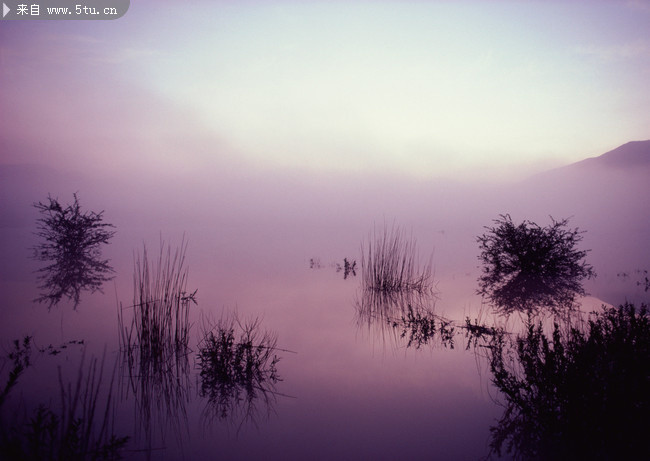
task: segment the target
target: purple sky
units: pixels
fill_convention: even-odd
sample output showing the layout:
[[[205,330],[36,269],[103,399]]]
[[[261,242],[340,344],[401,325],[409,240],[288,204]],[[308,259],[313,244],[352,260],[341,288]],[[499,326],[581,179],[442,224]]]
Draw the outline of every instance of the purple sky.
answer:
[[[564,164],[602,153],[628,141],[650,138],[650,9],[645,2],[513,2],[195,2],[191,5],[138,1],[117,21],[0,21],[0,150],[2,163],[38,163],[81,170],[100,167],[119,172],[145,170],[156,174],[236,169],[396,173],[421,177],[506,177]]]

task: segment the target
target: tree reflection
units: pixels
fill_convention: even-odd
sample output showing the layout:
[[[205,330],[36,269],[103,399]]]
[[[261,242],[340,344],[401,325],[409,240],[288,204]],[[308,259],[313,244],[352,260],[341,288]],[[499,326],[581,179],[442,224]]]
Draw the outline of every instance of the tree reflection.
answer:
[[[492,428],[491,455],[500,455],[505,451],[521,459],[650,459],[650,447],[646,440],[650,423],[650,314],[644,304],[639,310],[629,303],[616,308],[603,307],[602,312],[594,313],[585,326],[565,328],[556,322],[550,334],[545,333],[541,323],[528,322],[526,333],[512,340],[505,335],[498,336],[493,342],[490,354],[490,366],[494,383],[505,397],[505,411],[497,426]]]
[[[527,220],[516,226],[509,215],[501,215],[499,219],[495,220],[496,226],[487,228],[488,232],[477,238],[481,251],[479,258],[483,264],[483,273],[479,279],[479,288],[478,293],[484,296],[502,313],[507,315],[516,311],[531,313],[536,310],[547,309],[555,315],[573,308],[576,296],[585,295],[581,281],[595,276],[592,267],[584,261],[587,251],[578,250],[576,246],[582,239],[582,232],[577,229],[567,229],[568,220],[553,221],[551,225],[543,228]]]
[[[38,270],[40,283],[39,288],[44,291],[35,301],[48,304],[48,309],[59,303],[64,297],[73,301],[75,310],[79,303],[82,291],[99,292],[103,283],[113,278],[113,270],[108,260],[101,258],[101,245],[109,242],[115,232],[109,229],[115,226],[103,222],[103,212],[96,213],[92,211],[82,212],[76,193],[73,204],[64,207],[55,199],[49,196],[46,203],[38,202],[33,205],[41,214],[36,235],[45,240],[34,247],[34,256],[36,260],[49,262],[50,264]]]
[[[248,421],[255,423],[261,414],[270,414],[276,401],[277,392],[274,387],[280,379],[277,369],[278,357],[277,339],[274,334],[260,329],[260,320],[256,319],[243,324],[234,314],[219,320],[215,325],[204,325],[196,361],[200,371],[200,382],[199,395],[208,399],[203,415],[207,424],[216,419],[233,423],[239,428]]]

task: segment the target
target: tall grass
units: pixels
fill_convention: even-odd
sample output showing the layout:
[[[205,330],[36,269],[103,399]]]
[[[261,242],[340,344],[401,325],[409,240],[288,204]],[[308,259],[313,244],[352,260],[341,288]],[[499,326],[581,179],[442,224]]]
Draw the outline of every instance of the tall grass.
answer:
[[[173,253],[171,247],[161,242],[156,266],[151,262],[145,244],[141,254],[135,255],[133,285],[134,297],[132,306],[133,312],[131,325],[127,328],[124,322],[124,309],[121,305],[118,313],[121,335],[121,344],[128,349],[137,348],[142,361],[156,361],[165,357],[171,352],[185,352],[188,345],[189,325],[189,305],[196,302],[196,291],[191,293],[187,292],[188,269],[185,265],[185,256],[187,244],[184,239]]]
[[[145,245],[141,253],[134,256],[133,305],[126,307],[119,306],[118,316],[123,364],[120,375],[127,378],[125,397],[131,392],[135,397],[137,412],[136,418],[137,426],[142,428],[150,448],[153,427],[164,431],[169,424],[177,436],[186,416],[185,405],[188,401],[189,377],[188,346],[190,325],[189,318],[190,305],[196,302],[196,291],[190,293],[187,289],[188,269],[185,264],[186,244],[184,238],[180,246],[173,251],[170,246],[161,241],[159,253],[155,264],[150,259]],[[129,325],[125,321],[125,312],[131,309],[133,314]]]
[[[64,384],[60,368],[59,377],[61,404],[60,431],[61,449],[60,459],[118,459],[120,451],[127,442],[128,437],[118,437],[114,435],[114,420],[112,411],[113,389],[116,367],[114,367],[110,378],[103,408],[98,406],[100,390],[104,379],[104,356],[99,364],[96,358],[92,359],[84,377],[83,356],[73,391],[72,383]],[[73,456],[76,452],[83,456]]]
[[[365,289],[385,293],[396,293],[409,291],[420,293],[433,293],[433,281],[431,257],[427,264],[420,264],[416,241],[412,237],[406,236],[398,226],[393,225],[390,229],[385,225],[378,235],[375,230],[366,247],[362,242],[361,255],[362,282]]]
[[[60,366],[58,372],[60,396],[60,405],[58,409],[42,404],[38,406],[28,420],[20,421],[19,412],[14,413],[14,420],[11,424],[10,429],[0,426],[0,459],[59,460],[69,460],[74,461],[119,459],[129,437],[116,437],[113,408],[113,389],[116,366],[108,380],[104,378],[105,353],[100,362],[94,357],[88,367],[84,366],[84,354],[80,363],[76,381],[64,383]],[[29,366],[22,356],[15,363],[21,366]]]

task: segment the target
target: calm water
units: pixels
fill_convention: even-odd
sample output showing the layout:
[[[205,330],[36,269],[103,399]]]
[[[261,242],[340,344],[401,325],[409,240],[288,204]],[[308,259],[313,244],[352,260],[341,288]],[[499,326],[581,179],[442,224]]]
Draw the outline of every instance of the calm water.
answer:
[[[389,193],[379,184],[353,184],[280,178],[265,181],[255,193],[228,185],[189,184],[181,190],[175,185],[109,187],[104,183],[46,181],[23,186],[5,181],[4,193],[13,198],[1,226],[3,312],[0,340],[7,351],[12,340],[31,335],[39,351],[11,394],[11,404],[24,413],[39,402],[58,407],[60,390],[57,369],[62,369],[63,382],[75,382],[81,358],[106,357],[104,383],[117,362],[114,390],[115,434],[132,436],[125,455],[131,459],[479,459],[488,453],[489,429],[502,412],[497,391],[491,386],[489,370],[479,351],[466,348],[460,333],[453,349],[436,343],[416,349],[384,323],[360,321],[355,307],[362,293],[360,268],[346,279],[335,269],[346,259],[360,263],[360,246],[377,225],[397,223],[417,240],[422,262],[432,256],[436,287],[435,312],[458,322],[481,315],[489,320],[489,310],[475,294],[478,271],[476,236],[502,212],[518,213],[515,219],[542,219],[550,213],[565,212],[566,200],[522,212],[530,205],[505,192],[478,193],[463,187],[445,189],[435,184],[405,184]],[[134,254],[145,244],[155,253],[161,237],[173,246],[187,239],[188,290],[197,289],[197,305],[191,305],[191,349],[186,368],[169,382],[152,382],[146,394],[134,395],[128,384],[135,374],[126,367],[119,352],[117,306],[132,303]],[[103,252],[115,268],[116,279],[104,285],[104,293],[84,294],[76,312],[65,302],[48,311],[46,306],[32,302],[38,293],[34,271],[41,265],[29,258],[37,215],[29,205],[51,193],[67,203],[76,189],[85,209],[105,210],[105,220],[117,225],[117,234]],[[225,418],[213,413],[205,397],[201,397],[196,355],[202,322],[236,311],[241,319],[261,318],[261,328],[277,335],[279,381],[267,399],[260,398]],[[587,213],[577,206],[573,223],[587,230],[585,241],[599,276],[586,287],[593,296],[583,299],[583,310],[594,310],[604,302],[647,301],[647,293],[638,285],[640,260],[648,261],[648,223],[641,220],[624,234],[625,227],[598,224],[599,212]],[[611,241],[619,242],[618,259],[610,259]],[[50,344],[61,353],[48,354]],[[83,339],[84,345],[68,343]]]

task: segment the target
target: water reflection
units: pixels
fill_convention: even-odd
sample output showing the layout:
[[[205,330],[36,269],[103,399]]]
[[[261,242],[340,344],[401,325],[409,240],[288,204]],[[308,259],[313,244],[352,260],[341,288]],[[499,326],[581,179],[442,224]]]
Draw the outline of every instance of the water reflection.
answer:
[[[32,338],[28,336],[21,341],[14,341],[14,350],[7,356],[13,364],[0,398],[0,458],[5,459],[45,460],[56,459],[76,460],[97,459],[119,459],[130,437],[117,435],[113,432],[114,420],[112,397],[115,374],[115,366],[109,379],[104,378],[105,354],[100,361],[93,357],[87,367],[84,365],[85,351],[82,355],[75,382],[68,382],[64,379],[60,366],[58,370],[59,394],[59,406],[50,403],[42,403],[33,408],[25,408],[22,399],[16,408],[8,409],[8,397],[19,382],[23,374],[32,364]],[[41,402],[48,401],[40,396]]]
[[[484,265],[479,290],[496,307],[495,314],[507,317],[512,312],[526,313],[523,330],[508,332],[503,328],[493,330],[486,348],[493,383],[500,392],[505,410],[497,425],[491,428],[490,456],[501,456],[504,452],[518,459],[648,459],[650,452],[645,437],[649,429],[650,391],[650,316],[644,304],[639,310],[629,303],[618,307],[605,307],[588,318],[576,308],[576,297],[583,294],[582,281],[594,276],[593,268],[584,261],[587,252],[575,248],[582,238],[579,229],[567,229],[567,220],[555,221],[544,229],[526,220],[516,227],[508,215],[502,215],[487,233],[477,238],[481,249],[480,258]],[[485,326],[476,322],[466,327],[482,334]]]
[[[365,327],[384,341],[388,340],[396,344],[405,342],[407,347],[412,347],[418,349],[426,345],[438,345],[453,348],[456,331],[456,326],[453,322],[435,313],[436,296],[432,294],[427,294],[415,292],[380,292],[373,290],[363,290],[360,297],[355,301],[356,322],[358,327]]]
[[[504,398],[505,411],[497,425],[492,428],[491,455],[500,455],[505,451],[518,459],[650,459],[650,448],[646,440],[650,424],[648,417],[650,410],[650,314],[644,304],[638,309],[629,303],[616,308],[603,307],[603,311],[593,314],[587,323],[569,327],[555,323],[551,332],[546,333],[541,322],[529,322],[525,332],[513,338],[502,335],[494,339],[490,354],[490,365],[492,380]]]
[[[121,373],[124,399],[133,394],[136,406],[136,427],[143,430],[148,451],[152,449],[152,429],[158,429],[163,439],[168,428],[179,438],[187,428],[186,406],[189,401],[190,384],[189,349],[189,306],[196,303],[196,291],[190,293],[187,289],[187,279],[188,271],[185,265],[185,253],[187,245],[184,240],[173,253],[170,246],[161,241],[157,264],[152,263],[148,257],[146,246],[136,257],[134,272],[134,293],[133,304],[127,307],[119,306],[118,315],[122,361]],[[125,320],[125,312],[132,312],[130,324]]]
[[[341,265],[337,263],[336,268],[337,273],[343,272],[344,276],[344,280],[351,276],[356,277],[357,264],[356,260],[350,261],[346,258],[344,258],[344,263]]]
[[[189,362],[187,356],[173,355],[164,360],[150,361],[142,361],[139,356],[125,349],[122,353],[122,364],[120,368],[120,388],[122,399],[127,400],[133,397],[135,405],[135,433],[139,441],[144,441],[145,450],[150,458],[152,450],[156,449],[154,435],[156,431],[160,434],[160,439],[165,440],[169,430],[180,443],[188,429],[186,406],[190,400],[190,391],[191,387]]]
[[[25,336],[22,341],[16,339],[13,343],[13,349],[8,355],[8,359],[12,364],[12,368],[8,375],[7,380],[2,391],[0,394],[0,408],[1,410],[7,397],[11,391],[17,384],[20,377],[31,364],[32,346],[33,341],[31,336]]]
[[[357,262],[358,261],[345,257],[342,264],[338,262],[330,262],[329,267],[335,268],[336,272],[339,273],[343,272],[343,277],[345,281],[350,277],[356,277],[357,267]],[[321,261],[319,257],[314,257],[309,259],[309,269],[322,269],[325,267]]]
[[[576,248],[582,238],[582,231],[567,228],[568,220],[555,221],[543,228],[530,221],[524,221],[516,226],[509,215],[502,215],[495,222],[495,227],[486,227],[487,232],[477,238],[481,251],[479,258],[483,264],[483,273],[479,279],[479,293],[487,298],[499,312],[508,315],[513,312],[531,313],[541,310],[547,310],[554,314],[566,312],[576,307],[575,302],[576,297],[586,295],[581,282],[595,276],[592,267],[584,261],[587,252]]]
[[[56,199],[49,196],[46,203],[40,202],[33,204],[42,216],[39,220],[36,235],[45,240],[34,247],[34,259],[51,263],[38,270],[39,289],[44,290],[35,301],[47,304],[50,309],[64,298],[72,301],[75,309],[79,304],[82,291],[100,291],[103,283],[112,279],[113,270],[108,260],[101,258],[101,246],[108,243],[114,234],[113,225],[103,222],[103,212],[82,211],[76,193],[73,204],[63,207]]]
[[[200,380],[199,395],[207,400],[203,414],[204,424],[209,424],[216,420],[232,424],[239,430],[243,424],[249,422],[256,423],[259,417],[269,416],[273,410],[278,394],[274,385],[280,380],[277,369],[279,360],[276,335],[262,330],[258,318],[242,323],[235,314],[223,316],[218,322],[212,324],[206,320],[204,324],[197,356],[197,365],[200,371]]]
[[[374,329],[384,342],[387,338],[396,343],[406,341],[406,347],[420,348],[435,342],[445,347],[454,348],[455,326],[452,322],[435,313],[436,294],[433,285],[431,259],[426,265],[420,265],[416,241],[406,235],[398,226],[393,225],[390,229],[386,226],[362,244],[361,273],[361,283],[360,294],[355,303],[357,326],[366,325],[370,331]]]

